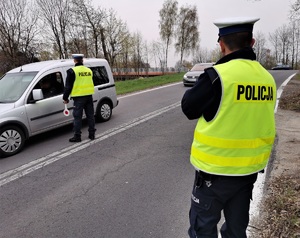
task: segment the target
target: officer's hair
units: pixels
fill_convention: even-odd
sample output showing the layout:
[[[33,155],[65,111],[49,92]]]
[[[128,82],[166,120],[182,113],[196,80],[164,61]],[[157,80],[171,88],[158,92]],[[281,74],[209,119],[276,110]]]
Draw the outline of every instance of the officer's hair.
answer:
[[[251,47],[252,38],[253,36],[252,32],[237,32],[239,33],[235,33],[227,35],[220,37],[220,41],[221,39],[225,45],[232,51],[241,49],[245,47]]]
[[[78,63],[83,63],[83,59],[78,59],[78,58],[74,60]]]

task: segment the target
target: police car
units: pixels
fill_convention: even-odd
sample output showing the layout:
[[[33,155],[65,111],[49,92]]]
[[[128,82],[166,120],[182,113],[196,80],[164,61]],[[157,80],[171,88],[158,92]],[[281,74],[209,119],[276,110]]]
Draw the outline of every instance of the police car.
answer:
[[[65,106],[62,99],[63,92],[68,69],[74,67],[74,62],[71,58],[64,60],[57,60],[45,61],[24,65],[9,71],[0,80],[0,157],[5,157],[13,155],[19,152],[24,147],[25,141],[32,136],[72,123],[73,117],[67,115],[72,114],[73,105],[70,102],[67,106],[70,113],[66,113]],[[103,59],[84,59],[83,63],[93,71],[93,79],[95,92],[93,96],[95,112],[95,117],[97,121],[108,121],[111,117],[112,111],[118,104],[114,80],[110,67],[107,61]]]

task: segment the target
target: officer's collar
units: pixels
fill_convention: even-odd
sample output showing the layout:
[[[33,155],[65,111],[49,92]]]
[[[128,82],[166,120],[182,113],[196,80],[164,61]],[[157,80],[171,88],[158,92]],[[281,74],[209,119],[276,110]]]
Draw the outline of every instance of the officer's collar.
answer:
[[[243,59],[256,60],[256,55],[251,47],[247,47],[240,50],[235,51],[221,58],[215,65],[225,63],[231,60],[236,59]]]
[[[79,66],[83,65],[83,63],[79,62],[75,64],[75,66]]]

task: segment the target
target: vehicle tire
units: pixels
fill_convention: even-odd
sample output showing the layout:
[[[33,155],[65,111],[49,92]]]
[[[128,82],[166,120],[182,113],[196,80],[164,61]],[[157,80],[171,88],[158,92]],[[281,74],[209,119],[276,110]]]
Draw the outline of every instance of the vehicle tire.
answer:
[[[0,129],[0,157],[7,157],[16,154],[21,151],[25,143],[25,137],[24,133],[19,127],[15,126],[4,126],[4,127]]]
[[[112,113],[112,106],[110,102],[106,101],[103,101],[99,103],[96,110],[96,120],[100,122],[105,122],[109,120],[110,120]]]

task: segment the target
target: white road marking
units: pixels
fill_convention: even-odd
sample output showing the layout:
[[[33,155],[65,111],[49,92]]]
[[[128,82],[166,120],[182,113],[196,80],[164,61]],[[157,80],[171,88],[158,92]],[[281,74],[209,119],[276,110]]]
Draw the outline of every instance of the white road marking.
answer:
[[[79,144],[79,143],[74,144],[59,151],[57,151],[45,156],[16,168],[6,172],[0,175],[0,187],[6,184],[24,176],[41,168],[53,163],[70,155],[108,138],[119,133],[129,129],[135,126],[147,121],[168,111],[176,108],[180,106],[180,101],[170,105],[152,112],[148,114],[141,116],[119,126],[106,131],[100,134],[97,134],[95,140],[92,141],[87,139],[83,141]]]
[[[295,74],[296,76],[296,73],[292,75],[284,81],[281,85],[277,90],[277,100],[275,109],[275,113],[277,112],[278,104],[279,104],[279,100],[283,91],[284,88],[287,84],[294,76]]]

